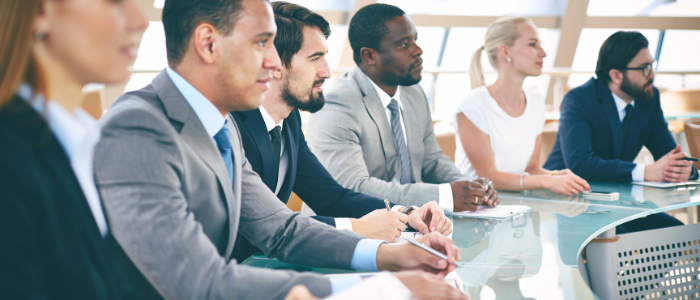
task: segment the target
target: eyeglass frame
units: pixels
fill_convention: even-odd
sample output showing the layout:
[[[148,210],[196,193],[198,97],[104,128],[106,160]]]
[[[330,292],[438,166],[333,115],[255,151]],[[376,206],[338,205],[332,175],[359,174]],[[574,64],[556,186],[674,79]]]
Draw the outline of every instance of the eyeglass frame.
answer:
[[[650,76],[653,70],[654,72],[656,68],[657,70],[657,62],[655,59],[652,63],[648,64],[647,63],[644,67],[626,68],[619,69],[620,71],[633,70],[641,70],[642,74],[645,78]],[[649,72],[646,74],[644,73]]]

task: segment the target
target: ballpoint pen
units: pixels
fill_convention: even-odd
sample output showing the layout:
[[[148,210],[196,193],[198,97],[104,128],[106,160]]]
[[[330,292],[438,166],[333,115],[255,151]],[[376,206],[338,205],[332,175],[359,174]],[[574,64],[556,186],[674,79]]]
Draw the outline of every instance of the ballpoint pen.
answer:
[[[444,261],[448,261],[448,260],[447,256],[431,248],[426,246],[415,240],[410,238],[405,238],[408,242],[423,249],[440,258],[446,260]],[[461,267],[466,265],[467,264],[461,262],[455,261],[453,261],[453,265],[457,267]]]
[[[386,199],[384,199],[384,201],[387,211],[391,211],[389,203],[390,202]]]

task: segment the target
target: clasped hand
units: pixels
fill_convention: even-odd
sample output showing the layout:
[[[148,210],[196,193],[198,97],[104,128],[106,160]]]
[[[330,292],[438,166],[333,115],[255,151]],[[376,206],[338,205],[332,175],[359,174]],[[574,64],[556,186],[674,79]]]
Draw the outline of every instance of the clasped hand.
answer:
[[[435,201],[430,201],[417,210],[412,211],[407,215],[400,212],[388,211],[384,209],[378,209],[358,219],[351,220],[353,227],[353,231],[369,238],[383,240],[389,242],[393,242],[396,237],[400,237],[402,232],[407,228],[406,223],[423,234],[427,234],[431,232],[438,232],[444,235],[449,235],[452,231],[452,223],[444,214],[443,209],[439,207]]]

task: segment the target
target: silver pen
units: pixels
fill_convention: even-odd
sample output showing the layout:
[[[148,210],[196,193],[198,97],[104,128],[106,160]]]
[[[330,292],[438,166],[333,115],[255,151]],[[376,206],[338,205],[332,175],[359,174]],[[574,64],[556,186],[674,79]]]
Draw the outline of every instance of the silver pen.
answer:
[[[426,246],[415,240],[410,238],[405,238],[408,242],[423,249],[440,258],[446,260],[444,261],[449,261],[446,255],[443,254],[431,248]],[[465,264],[460,262],[454,261],[453,260],[453,265],[457,266],[455,267],[460,267],[465,266]]]

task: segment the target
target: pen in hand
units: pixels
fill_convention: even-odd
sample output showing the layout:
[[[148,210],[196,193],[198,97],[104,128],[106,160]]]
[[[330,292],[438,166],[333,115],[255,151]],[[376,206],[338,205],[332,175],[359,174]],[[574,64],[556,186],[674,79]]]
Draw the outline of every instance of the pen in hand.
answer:
[[[384,201],[387,211],[391,211],[389,203],[390,202],[386,199],[384,199]]]
[[[436,256],[449,262],[447,256],[431,248],[426,246],[415,240],[410,238],[405,238],[408,242],[423,249]],[[453,261],[452,264],[457,267],[461,267],[466,265],[467,264],[461,262],[455,261]]]

